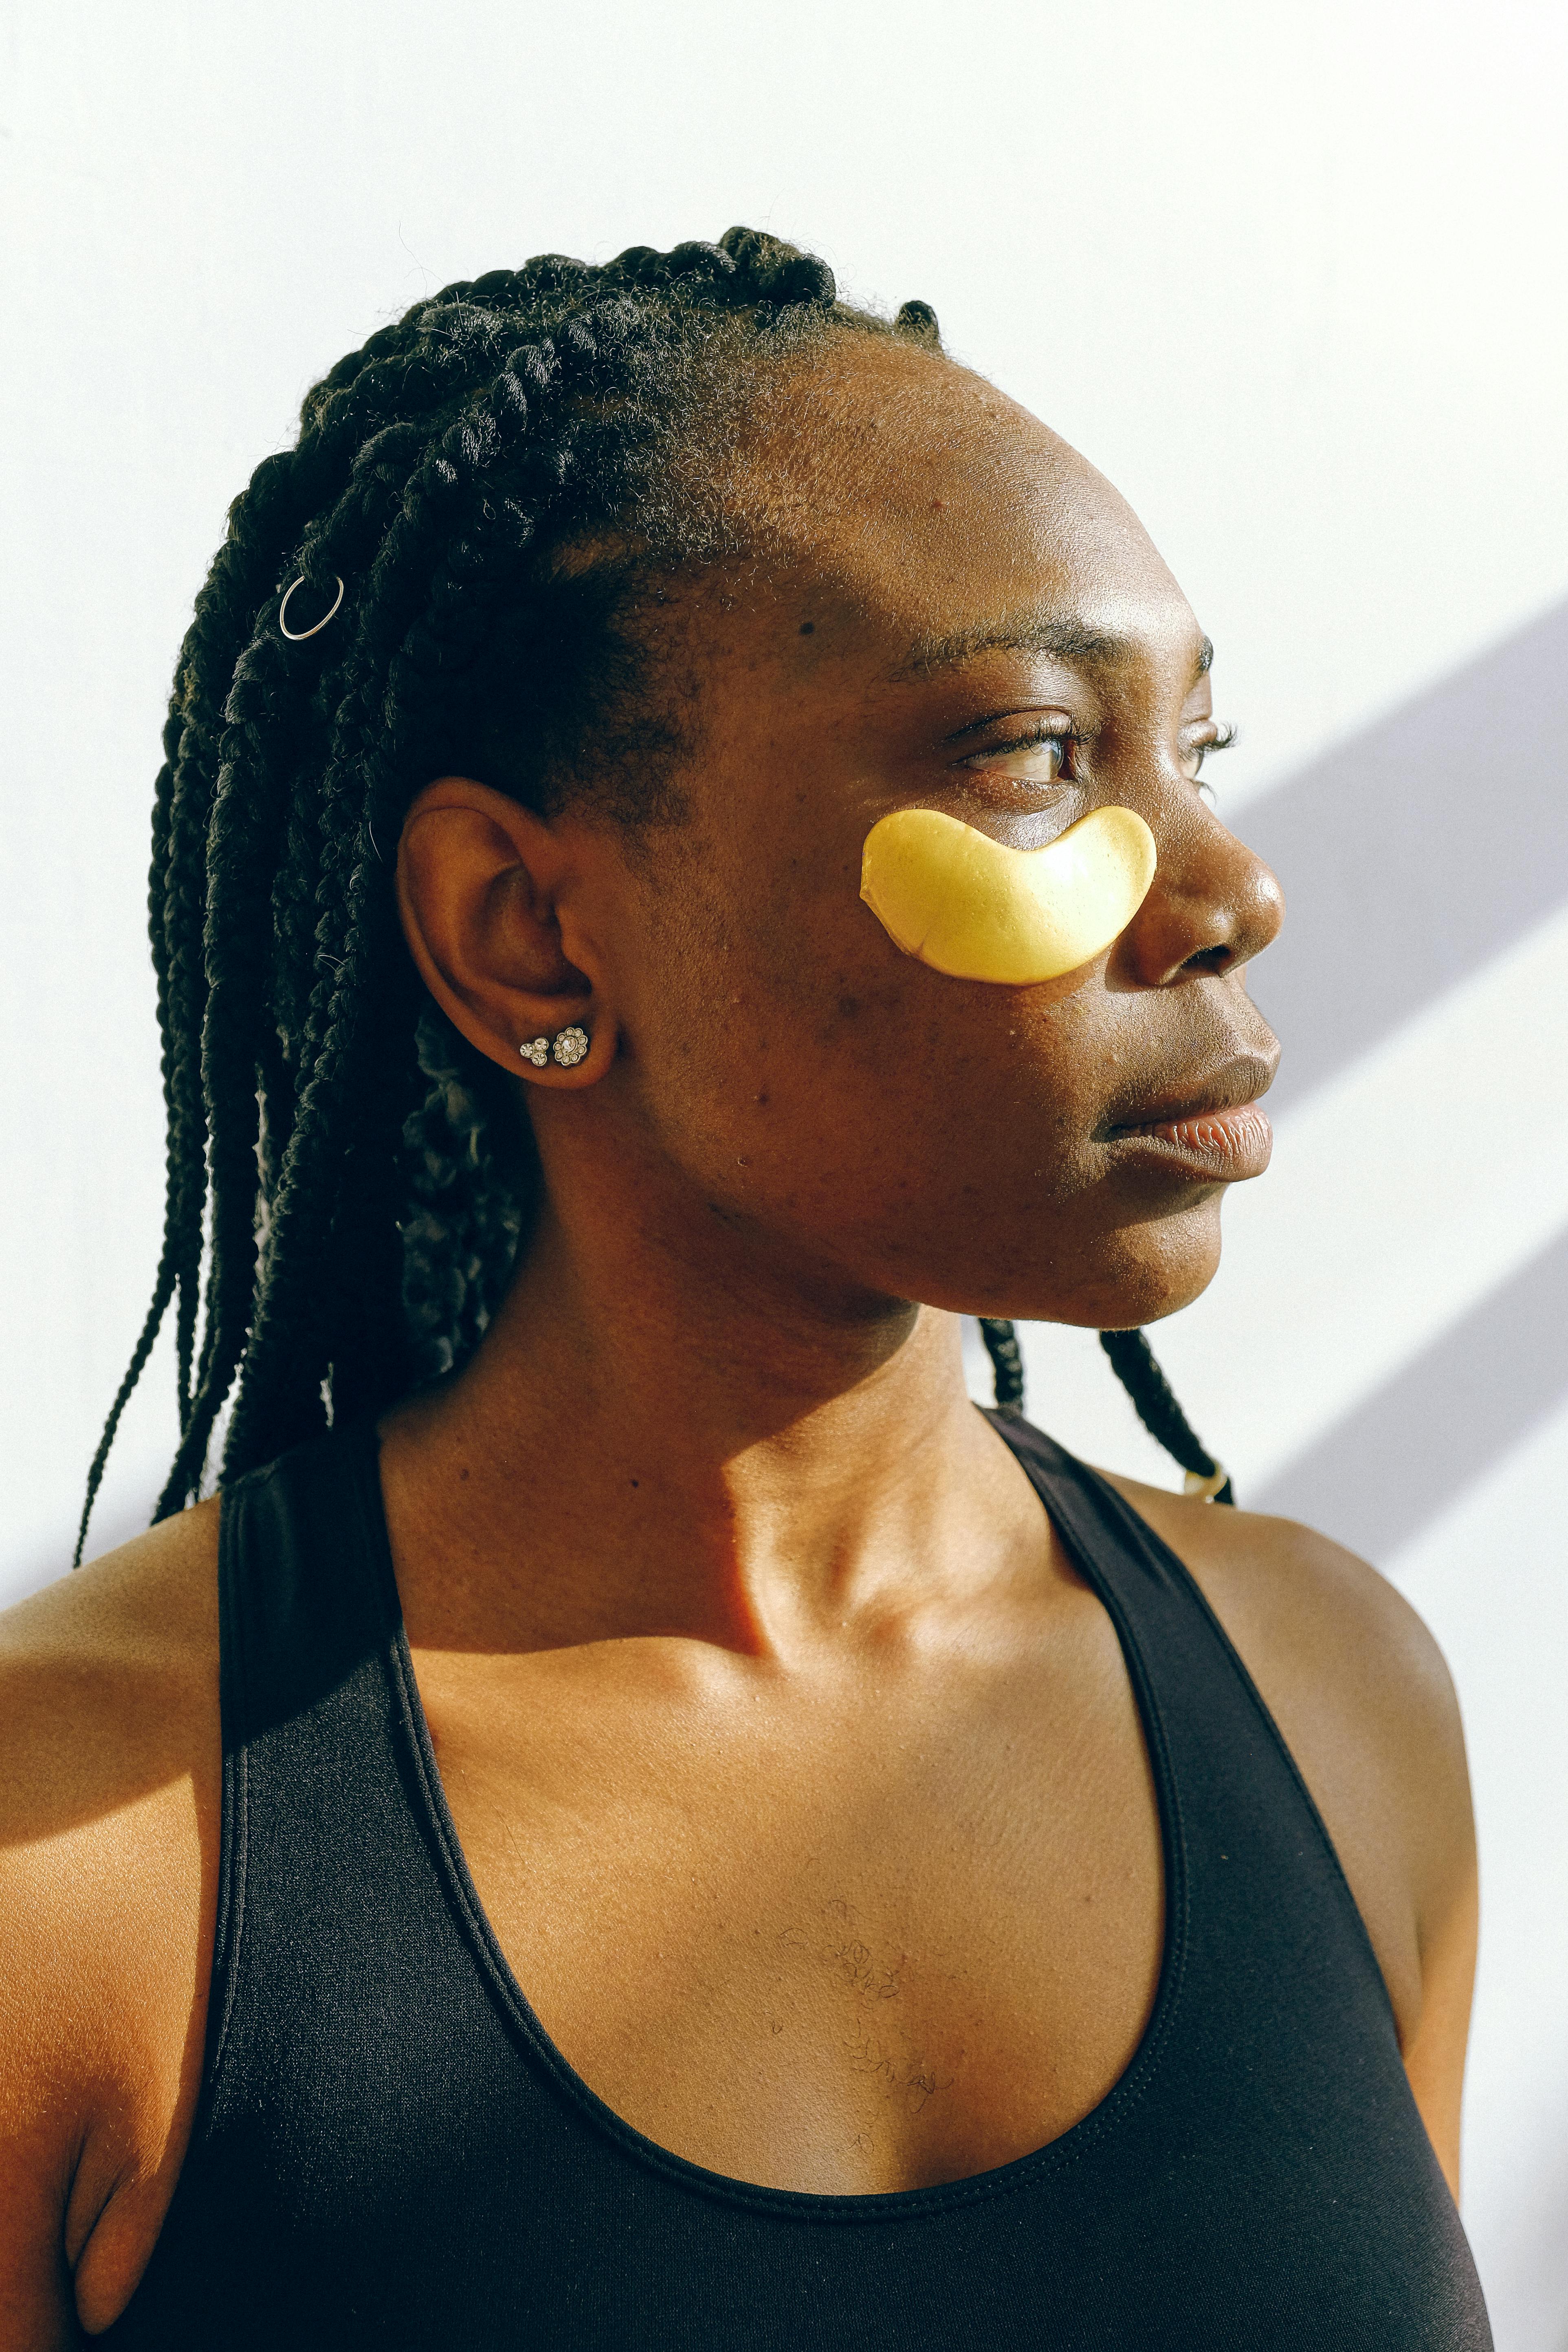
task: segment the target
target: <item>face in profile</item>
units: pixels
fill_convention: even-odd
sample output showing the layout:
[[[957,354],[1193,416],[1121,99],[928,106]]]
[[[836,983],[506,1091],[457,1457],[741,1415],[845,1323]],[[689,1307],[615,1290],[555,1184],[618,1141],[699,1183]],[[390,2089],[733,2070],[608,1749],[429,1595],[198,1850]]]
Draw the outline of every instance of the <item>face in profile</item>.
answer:
[[[1100,1326],[1143,1323],[1190,1300],[1213,1275],[1224,1186],[1267,1165],[1268,1125],[1251,1106],[1270,1082],[1278,1048],[1247,993],[1244,966],[1275,934],[1283,908],[1274,877],[1217,820],[1197,787],[1205,751],[1218,740],[1204,632],[1136,518],[1109,483],[1044,425],[963,370],[891,345],[858,341],[773,407],[743,461],[758,553],[665,585],[630,617],[686,716],[690,749],[678,777],[685,819],[626,844],[580,818],[584,908],[599,1024],[614,1023],[617,1051],[600,1078],[599,1117],[633,1129],[651,1190],[689,1195],[717,1240],[757,1246],[826,1294]],[[1131,810],[1152,831],[1158,865],[1143,903],[1108,950],[1044,983],[1016,986],[951,976],[902,951],[860,896],[862,845],[892,811],[932,809],[1018,850],[1048,844],[1092,810]],[[548,1169],[558,1107],[530,1092]]]

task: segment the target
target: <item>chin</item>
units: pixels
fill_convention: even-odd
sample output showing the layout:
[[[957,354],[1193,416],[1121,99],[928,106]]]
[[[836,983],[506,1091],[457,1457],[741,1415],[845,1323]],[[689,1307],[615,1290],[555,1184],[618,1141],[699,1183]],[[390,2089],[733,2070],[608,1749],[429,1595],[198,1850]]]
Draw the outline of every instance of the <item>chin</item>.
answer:
[[[1217,1271],[1221,1255],[1217,1201],[1181,1216],[1121,1227],[1081,1249],[1070,1286],[1064,1287],[1059,1261],[1030,1279],[1023,1249],[1005,1281],[977,1285],[994,1302],[965,1311],[1099,1329],[1135,1328],[1174,1315],[1203,1294]]]

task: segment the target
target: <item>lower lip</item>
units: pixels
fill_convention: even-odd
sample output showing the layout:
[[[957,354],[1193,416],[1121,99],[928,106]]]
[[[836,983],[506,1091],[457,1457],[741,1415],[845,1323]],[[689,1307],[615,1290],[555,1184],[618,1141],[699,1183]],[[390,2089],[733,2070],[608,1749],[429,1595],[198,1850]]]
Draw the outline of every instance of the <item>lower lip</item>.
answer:
[[[1272,1148],[1272,1129],[1268,1117],[1255,1103],[1226,1110],[1195,1114],[1174,1121],[1121,1130],[1119,1139],[1123,1145],[1153,1145],[1162,1160],[1179,1161],[1212,1179],[1235,1181],[1261,1174],[1268,1164]]]

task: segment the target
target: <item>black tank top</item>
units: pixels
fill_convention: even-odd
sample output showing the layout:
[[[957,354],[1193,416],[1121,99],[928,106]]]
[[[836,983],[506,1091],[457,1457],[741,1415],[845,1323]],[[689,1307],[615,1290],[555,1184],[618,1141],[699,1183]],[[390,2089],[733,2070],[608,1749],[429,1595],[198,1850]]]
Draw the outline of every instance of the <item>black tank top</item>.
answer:
[[[480,1909],[445,1802],[402,1628],[370,1432],[300,1450],[226,1492],[220,1538],[224,1777],[219,1896],[204,2078],[184,2168],[144,2278],[103,2346],[174,2352],[541,2347],[541,2352],[952,2352],[1026,2346],[1047,2352],[1482,2352],[1492,2341],[1468,2244],[1406,2083],[1382,1975],[1325,1831],[1268,1714],[1187,1571],[1106,1483],[1025,1424],[996,1421],[1118,1632],[1149,1745],[1163,1828],[1167,1938],[1152,2019],[1125,2075],[1092,2113],[1042,2149],[975,2178],[909,2192],[838,2197],[737,2183],[668,2154],[616,2118],[565,2063],[529,2009]]]

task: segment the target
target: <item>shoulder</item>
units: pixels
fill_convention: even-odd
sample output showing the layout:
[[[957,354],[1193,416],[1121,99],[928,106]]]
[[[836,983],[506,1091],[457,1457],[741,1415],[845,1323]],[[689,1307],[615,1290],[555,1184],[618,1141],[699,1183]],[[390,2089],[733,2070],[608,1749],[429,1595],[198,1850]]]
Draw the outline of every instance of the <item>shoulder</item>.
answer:
[[[216,1709],[217,1664],[216,1499],[155,1528],[0,1615],[0,1848],[11,1851],[122,1802],[177,1751],[182,1731],[206,1698]]]
[[[1454,2137],[1475,1949],[1476,1849],[1463,1732],[1454,1684],[1436,1639],[1402,1595],[1369,1564],[1306,1526],[1174,1496],[1118,1476],[1110,1482],[1186,1565],[1255,1683],[1323,1819],[1384,1970],[1411,2075],[1441,2148],[1436,2110],[1451,2108]],[[1426,2076],[1442,2076],[1441,2096],[1422,2097]]]
[[[1376,1759],[1391,1796],[1413,1780],[1431,1789],[1432,1778],[1468,1805],[1462,1728],[1454,1685],[1439,1646],[1415,1611],[1375,1568],[1326,1537],[1299,1523],[1205,1503],[1116,1477],[1111,1482],[1186,1565],[1247,1667],[1305,1772],[1307,1757],[1321,1772],[1323,1750],[1348,1743],[1367,1762]]]
[[[38,2341],[62,2252],[74,2264],[113,2200],[125,2251],[133,2247],[137,2208],[162,2212],[162,2165],[200,2052],[192,2015],[204,2005],[211,1930],[220,1780],[216,1570],[217,1504],[201,1505],[0,1615],[0,2310],[38,2300]]]

